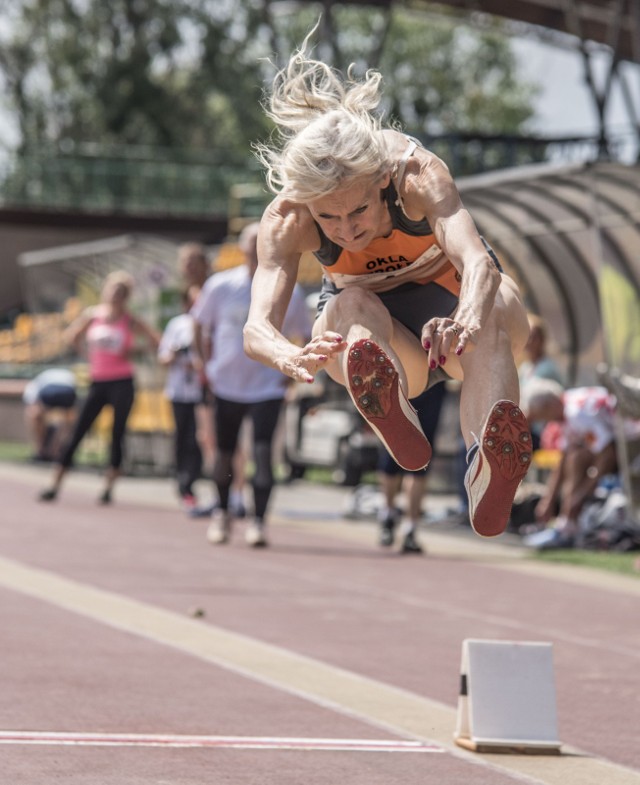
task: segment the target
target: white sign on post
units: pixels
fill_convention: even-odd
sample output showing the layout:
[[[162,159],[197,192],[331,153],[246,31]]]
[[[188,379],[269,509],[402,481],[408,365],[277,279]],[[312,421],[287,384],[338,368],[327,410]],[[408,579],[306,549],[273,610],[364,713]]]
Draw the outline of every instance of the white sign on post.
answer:
[[[460,692],[455,740],[458,745],[479,752],[517,752],[558,754],[561,746],[558,736],[555,687],[552,653],[552,644],[546,643],[467,639],[463,642]]]

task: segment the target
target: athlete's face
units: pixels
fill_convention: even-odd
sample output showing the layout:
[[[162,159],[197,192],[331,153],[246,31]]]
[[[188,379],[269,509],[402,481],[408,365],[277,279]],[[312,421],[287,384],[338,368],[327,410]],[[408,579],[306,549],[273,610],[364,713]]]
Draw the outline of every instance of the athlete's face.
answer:
[[[328,195],[308,204],[310,212],[328,238],[341,247],[351,251],[363,250],[375,238],[389,234],[391,230],[391,220],[381,192],[389,183],[388,175],[375,183],[358,183],[346,188],[339,189]]]
[[[114,305],[123,305],[127,302],[129,295],[129,290],[125,285],[120,282],[107,282],[103,289],[102,296],[103,302]]]

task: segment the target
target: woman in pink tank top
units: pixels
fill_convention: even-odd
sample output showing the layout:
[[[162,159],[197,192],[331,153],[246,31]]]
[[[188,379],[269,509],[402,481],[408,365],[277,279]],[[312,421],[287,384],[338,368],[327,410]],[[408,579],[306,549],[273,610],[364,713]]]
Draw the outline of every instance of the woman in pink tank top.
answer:
[[[155,355],[159,341],[159,334],[129,311],[128,305],[133,285],[133,278],[123,271],[114,271],[105,280],[100,304],[85,311],[67,330],[66,339],[77,351],[85,342],[89,366],[90,386],[72,436],[62,451],[55,469],[52,486],[40,494],[40,501],[52,501],[56,499],[66,472],[71,468],[76,449],[106,404],[113,407],[113,422],[109,464],[106,474],[106,485],[98,501],[103,504],[111,503],[114,483],[119,475],[123,457],[123,442],[127,420],[134,401],[134,367],[132,356],[136,334],[143,334]]]

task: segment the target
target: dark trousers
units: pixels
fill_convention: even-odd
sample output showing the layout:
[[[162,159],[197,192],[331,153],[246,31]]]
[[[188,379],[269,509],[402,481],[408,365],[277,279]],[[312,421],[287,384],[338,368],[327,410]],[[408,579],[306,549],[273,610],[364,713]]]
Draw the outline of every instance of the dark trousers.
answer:
[[[111,405],[113,410],[113,422],[111,440],[109,465],[116,470],[121,467],[123,456],[123,444],[126,425],[134,400],[134,383],[132,378],[112,381],[95,381],[91,383],[86,399],[78,417],[73,434],[61,453],[60,462],[66,469],[72,465],[74,455],[80,443],[106,405]]]
[[[172,401],[172,406],[175,425],[175,461],[178,489],[181,496],[193,493],[193,483],[200,477],[202,466],[202,453],[197,439],[196,410],[196,403]]]
[[[252,419],[253,433],[253,457],[255,468],[252,484],[254,497],[255,517],[262,519],[266,511],[273,486],[272,443],[283,400],[282,398],[256,403],[240,403],[226,400],[216,397],[214,419],[217,443],[217,450],[214,471],[214,479],[218,491],[220,506],[225,511],[228,507],[229,491],[233,481],[233,465],[232,458],[237,446],[240,429],[246,415]]]

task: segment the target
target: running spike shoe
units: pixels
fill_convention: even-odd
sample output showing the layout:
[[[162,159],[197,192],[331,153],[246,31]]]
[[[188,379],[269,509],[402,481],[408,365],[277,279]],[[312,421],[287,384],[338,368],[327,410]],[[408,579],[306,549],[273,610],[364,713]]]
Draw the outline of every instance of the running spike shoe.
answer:
[[[361,339],[352,344],[348,351],[347,388],[358,410],[368,422],[398,464],[406,470],[414,471],[426,467],[430,461],[432,453],[431,445],[423,432],[416,412],[399,385],[399,375],[388,355],[372,339]]]
[[[464,479],[469,501],[469,515],[472,526],[477,534],[486,537],[497,536],[504,531],[508,523],[516,490],[529,469],[532,451],[531,436],[528,423],[521,409],[513,401],[501,400],[493,406],[487,417],[480,438],[470,449],[468,458],[470,462]]]

